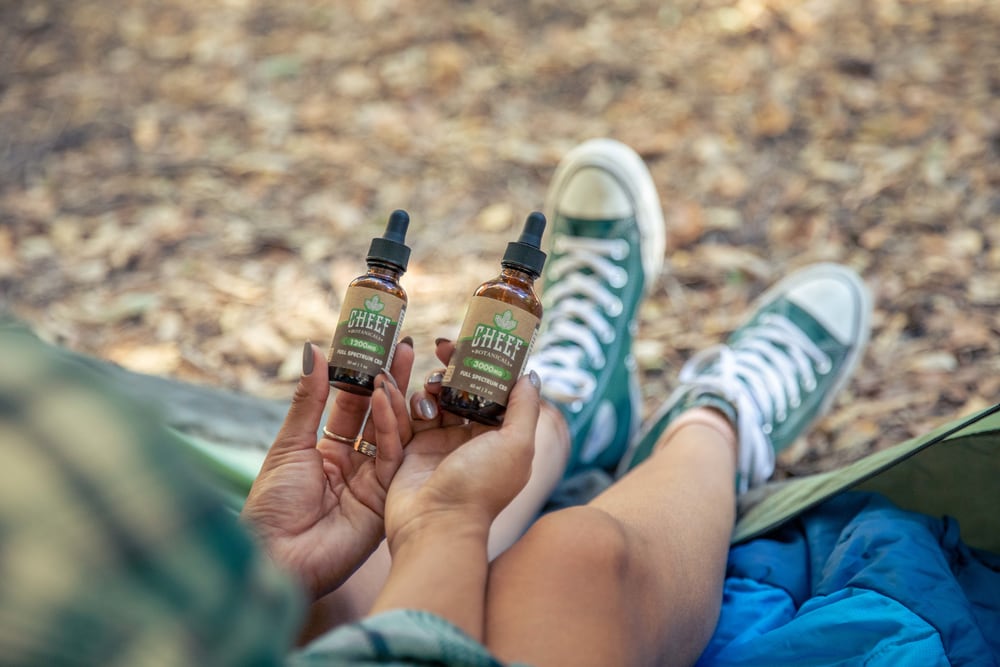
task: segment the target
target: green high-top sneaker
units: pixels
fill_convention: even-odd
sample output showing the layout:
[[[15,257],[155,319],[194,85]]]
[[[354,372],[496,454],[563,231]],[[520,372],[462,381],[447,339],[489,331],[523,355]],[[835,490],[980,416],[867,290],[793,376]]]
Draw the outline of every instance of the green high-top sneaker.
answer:
[[[646,425],[620,463],[618,474],[623,474],[649,457],[664,430],[682,412],[698,405],[719,409],[734,424],[739,439],[738,486],[739,493],[768,480],[774,472],[776,454],[789,446],[825,413],[859,361],[868,339],[872,306],[868,291],[859,276],[847,267],[826,263],[810,266],[792,273],[763,294],[751,319],[731,335],[726,343],[702,351],[687,362],[680,372],[678,387]]]
[[[560,409],[569,426],[573,445],[566,474],[593,467],[613,470],[638,427],[640,404],[632,341],[637,329],[637,314],[641,300],[657,280],[663,265],[665,234],[660,203],[650,173],[641,158],[626,145],[606,138],[587,141],[569,152],[557,168],[547,195],[546,211],[549,222],[549,256],[542,278],[543,319],[537,345],[528,366],[542,377],[542,396]]]

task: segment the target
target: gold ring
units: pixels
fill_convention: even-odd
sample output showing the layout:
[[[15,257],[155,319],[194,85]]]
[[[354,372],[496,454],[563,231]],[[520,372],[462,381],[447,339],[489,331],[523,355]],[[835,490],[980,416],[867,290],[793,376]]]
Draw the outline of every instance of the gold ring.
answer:
[[[355,443],[355,438],[348,437],[344,436],[334,433],[324,426],[322,430],[324,436],[336,441],[350,445],[353,447]]]
[[[376,457],[377,448],[375,444],[361,438],[359,438],[353,445],[354,449],[359,452],[373,458]]]

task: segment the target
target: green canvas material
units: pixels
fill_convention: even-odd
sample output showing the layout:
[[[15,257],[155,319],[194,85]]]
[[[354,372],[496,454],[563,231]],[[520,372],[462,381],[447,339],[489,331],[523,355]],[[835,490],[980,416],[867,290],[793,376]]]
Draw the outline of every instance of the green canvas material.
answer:
[[[696,390],[684,395],[674,404],[667,406],[661,406],[661,411],[651,419],[649,424],[644,426],[638,437],[638,441],[628,463],[629,471],[650,457],[661,436],[672,421],[685,411],[698,407],[707,407],[716,409],[724,415],[731,423],[735,424],[737,419],[736,409],[728,400],[713,393],[708,393]]]
[[[948,515],[958,520],[963,540],[974,547],[1000,553],[1000,408],[999,404],[973,415],[946,424],[926,434],[872,454],[840,469],[789,481],[769,484],[749,492],[741,501],[740,514],[732,538],[733,543],[743,542],[765,534],[839,493],[850,490],[878,491],[903,508],[935,516]]]
[[[814,389],[804,387],[801,377],[798,382],[801,401],[797,407],[788,406],[785,418],[771,420],[772,430],[769,437],[776,454],[786,449],[825,411],[836,392],[836,386],[843,380],[842,373],[835,372],[845,364],[851,349],[836,339],[811,315],[787,298],[780,296],[765,304],[745,324],[731,334],[726,344],[736,349],[741,341],[755,339],[754,329],[761,325],[766,315],[778,315],[787,319],[810,339],[830,360],[830,366],[825,374],[816,373]],[[627,465],[630,470],[650,456],[661,435],[677,416],[694,407],[705,406],[718,409],[736,425],[736,406],[713,390],[700,387],[696,378],[691,382],[692,390],[680,397],[675,404],[662,406],[661,411],[642,432]]]
[[[787,481],[773,482],[748,492],[740,502],[739,517],[732,536],[732,543],[744,542],[768,532],[834,496],[848,490],[878,491],[903,508],[935,516],[946,515],[955,517],[960,523],[964,541],[976,547],[1000,553],[1000,408],[999,404],[970,416],[950,422],[926,434],[872,454],[840,469]],[[214,477],[232,509],[238,511],[263,462],[264,452],[258,449],[243,449],[198,438],[174,429],[177,441],[194,451]]]
[[[567,236],[601,239],[623,239],[629,243],[629,254],[619,261],[607,257],[609,262],[625,270],[629,277],[625,285],[618,289],[604,282],[608,291],[621,300],[623,307],[621,316],[608,319],[616,331],[611,342],[602,345],[606,361],[602,368],[585,368],[597,378],[597,389],[592,400],[576,407],[555,403],[566,418],[574,448],[570,456],[569,474],[583,467],[610,468],[617,464],[637,426],[638,386],[632,348],[636,316],[645,286],[638,222],[634,217],[611,220],[581,220],[557,214],[552,223],[552,238]],[[588,433],[601,400],[609,400],[614,406],[617,417],[616,430],[612,443],[593,461],[584,466],[578,466],[580,450],[584,447],[584,434]],[[554,266],[564,254],[552,247],[546,268]],[[546,269],[542,277],[543,303],[545,290],[553,283]]]
[[[876,491],[887,496],[902,508],[935,516],[948,515],[959,520],[964,540],[972,546],[1000,553],[1000,408],[999,404],[971,416],[948,423],[931,432],[870,455],[842,468],[789,481],[775,482],[750,491],[741,501],[740,514],[731,540],[735,544],[763,535],[838,494],[850,490]],[[233,509],[238,510],[263,461],[263,453],[257,450],[240,450],[179,434],[179,440],[195,450],[214,474],[230,499]]]
[[[213,477],[217,488],[222,494],[227,507],[237,512],[240,511],[254,481],[259,473],[266,455],[265,450],[235,447],[209,441],[185,433],[171,427],[171,432],[175,438],[194,454],[196,459]]]

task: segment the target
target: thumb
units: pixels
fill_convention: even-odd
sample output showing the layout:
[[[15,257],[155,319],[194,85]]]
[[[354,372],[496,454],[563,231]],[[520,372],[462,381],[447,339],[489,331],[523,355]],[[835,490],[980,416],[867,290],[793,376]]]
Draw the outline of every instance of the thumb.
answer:
[[[541,380],[535,371],[530,371],[518,380],[511,392],[503,422],[500,431],[510,438],[515,438],[520,442],[526,441],[533,442],[540,411],[540,392]]]
[[[317,433],[326,405],[330,390],[325,360],[318,347],[310,342],[306,342],[303,349],[303,371],[293,396],[290,407],[282,427],[271,449],[273,453],[301,450],[315,447],[317,440]]]
[[[503,422],[497,434],[501,436],[508,454],[514,456],[523,475],[522,485],[526,482],[530,474],[535,445],[535,434],[540,412],[540,379],[533,370],[521,377],[512,389]]]

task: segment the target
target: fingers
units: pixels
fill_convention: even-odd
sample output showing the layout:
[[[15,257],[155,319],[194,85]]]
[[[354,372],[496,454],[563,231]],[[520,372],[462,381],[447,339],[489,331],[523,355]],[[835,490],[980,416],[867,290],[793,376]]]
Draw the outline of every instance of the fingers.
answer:
[[[397,386],[404,395],[406,394],[410,380],[415,357],[413,342],[412,337],[406,336],[397,344],[393,359],[389,369]]]
[[[466,418],[441,409],[439,400],[443,387],[443,379],[446,369],[441,368],[432,372],[425,378],[423,398],[427,399],[440,415],[440,419],[435,421],[435,425],[444,426],[454,426],[466,423]],[[440,359],[442,355],[442,350],[446,351],[449,357],[454,348],[450,342],[443,339],[438,339],[437,353]],[[419,414],[426,414],[421,412],[414,412],[415,417]]]
[[[417,432],[441,426],[441,419],[442,413],[438,404],[438,396],[441,390],[444,368],[432,372],[425,378],[423,391],[415,392],[410,399],[410,411],[413,418],[413,430]]]
[[[529,435],[533,435],[536,427],[540,411],[541,402],[540,397],[541,379],[533,369],[518,380],[511,392],[502,429],[514,429],[518,431],[526,431]]]
[[[402,461],[404,444],[412,438],[412,434],[409,430],[409,419],[406,411],[404,398],[397,388],[380,376],[376,383],[377,387],[372,396],[372,419],[370,423],[377,443],[375,462],[376,477],[383,489],[387,489]],[[409,435],[401,434],[401,431],[408,431]]]
[[[303,372],[294,393],[289,410],[282,427],[271,449],[272,452],[284,452],[312,448],[316,443],[316,436],[329,393],[329,386],[325,360],[317,346],[307,341],[303,349]]]
[[[392,376],[385,374],[376,377],[376,385],[389,397],[391,410],[397,423],[397,432],[404,447],[413,438],[413,432],[405,395],[398,386],[394,385]],[[377,434],[377,429],[373,428],[373,433]]]
[[[479,440],[483,444],[491,443],[495,447],[498,443],[505,459],[504,469],[507,485],[495,487],[498,493],[494,498],[498,502],[493,508],[498,514],[530,480],[535,448],[535,435],[541,404],[539,392],[540,381],[536,373],[532,372],[520,378],[513,388],[508,403],[503,423],[499,429],[488,435],[490,439]],[[505,492],[500,493],[501,487]]]
[[[455,344],[450,340],[443,338],[437,338],[435,341],[435,354],[442,363],[447,365],[455,350]]]
[[[435,354],[442,363],[448,364],[455,350],[455,344],[450,340],[443,338],[438,338],[434,341],[436,346]],[[430,374],[425,383],[425,391],[436,399],[440,394],[442,387],[441,380],[444,370]],[[443,410],[442,415],[441,425],[446,426],[462,425],[466,422],[465,418]]]
[[[327,421],[327,429],[334,433],[354,439],[361,427],[368,409],[371,399],[366,396],[339,391],[336,396]],[[388,381],[398,387],[400,392],[405,392],[409,382],[414,360],[414,351],[411,337],[406,337],[398,342],[390,369],[391,379],[381,373],[375,380],[376,392],[380,381]],[[369,440],[374,440],[373,429],[366,426],[364,437]]]
[[[421,424],[425,424],[429,422],[435,422],[440,413],[436,400],[425,392],[415,392],[410,399],[410,410],[414,420]]]
[[[539,393],[541,382],[538,376],[533,370],[519,379],[512,390],[503,423],[499,431],[511,442],[524,443],[533,453],[534,437],[540,412],[541,402]]]
[[[443,387],[443,378],[445,371],[444,367],[429,373],[424,382],[424,390],[428,395],[432,396],[436,399]]]
[[[365,396],[344,391],[337,391],[326,424],[327,429],[333,433],[346,437],[353,438],[357,435],[368,409],[370,398]]]

